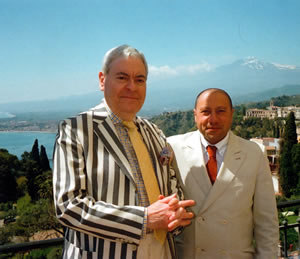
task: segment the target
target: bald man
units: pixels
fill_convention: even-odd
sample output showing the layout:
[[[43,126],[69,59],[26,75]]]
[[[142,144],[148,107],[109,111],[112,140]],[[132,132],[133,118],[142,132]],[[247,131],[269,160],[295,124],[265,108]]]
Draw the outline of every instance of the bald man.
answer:
[[[278,228],[278,222],[275,198],[270,169],[264,147],[236,136],[230,131],[233,115],[233,111],[231,98],[224,90],[214,88],[205,90],[197,96],[194,111],[194,117],[198,130],[181,135],[173,136],[167,139],[175,153],[176,160],[179,171],[185,198],[196,200],[196,205],[192,209],[196,217],[192,224],[185,229],[178,240],[178,247],[180,258],[199,259],[273,259],[277,258]]]

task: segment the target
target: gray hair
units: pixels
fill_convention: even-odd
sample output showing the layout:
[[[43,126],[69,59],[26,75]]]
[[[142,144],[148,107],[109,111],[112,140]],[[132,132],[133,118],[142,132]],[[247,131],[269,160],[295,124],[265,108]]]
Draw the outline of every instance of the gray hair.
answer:
[[[102,71],[104,74],[108,74],[109,72],[110,66],[113,61],[118,58],[122,57],[126,57],[133,56],[141,59],[145,67],[146,73],[146,78],[148,74],[148,67],[147,62],[143,53],[132,47],[128,45],[124,44],[124,45],[119,46],[111,49],[107,51],[103,59],[102,67]]]

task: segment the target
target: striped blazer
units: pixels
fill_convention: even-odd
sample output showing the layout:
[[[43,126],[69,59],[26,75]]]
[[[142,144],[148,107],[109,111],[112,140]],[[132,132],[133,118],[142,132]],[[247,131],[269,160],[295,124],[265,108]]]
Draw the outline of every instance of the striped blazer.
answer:
[[[66,227],[65,236],[65,242],[63,258],[136,258],[138,246],[142,235],[143,223],[145,208],[138,205],[139,203],[136,186],[126,154],[122,145],[119,140],[114,126],[107,113],[103,100],[99,105],[75,117],[62,121],[59,125],[59,130],[56,138],[53,165],[54,202],[57,216],[60,222]],[[159,160],[160,152],[166,144],[164,136],[156,126],[144,119],[137,117],[136,122],[142,136],[152,158],[161,193],[166,196],[177,191],[178,185],[174,171],[167,165],[162,166]],[[168,233],[167,238],[172,256],[176,258],[172,233]]]

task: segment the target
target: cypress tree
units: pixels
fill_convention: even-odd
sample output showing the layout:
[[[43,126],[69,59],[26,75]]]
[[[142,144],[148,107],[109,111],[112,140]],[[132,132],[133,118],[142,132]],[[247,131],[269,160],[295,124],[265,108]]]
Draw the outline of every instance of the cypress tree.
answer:
[[[297,138],[295,118],[294,113],[290,112],[286,119],[286,123],[284,129],[283,137],[281,141],[280,162],[280,182],[283,193],[288,198],[294,193],[298,183],[296,174],[293,167],[292,160],[292,149],[295,144],[297,144]]]
[[[295,117],[294,112],[290,112],[288,116],[287,116],[285,128],[284,135],[284,139],[288,141],[285,142],[287,143],[287,147],[291,150],[292,146],[298,143],[297,138],[296,125],[295,121]]]
[[[276,138],[280,138],[280,130],[279,125],[276,125],[276,132],[275,136]]]
[[[299,143],[295,145],[294,145],[292,149],[292,158],[293,172],[295,184],[296,185],[295,192],[292,194],[299,195],[300,195],[300,145]]]
[[[31,153],[31,157],[39,166],[40,164],[40,157],[39,150],[38,139],[35,139],[34,143],[32,147]]]
[[[41,144],[40,159],[40,164],[42,171],[47,171],[51,169],[50,167],[49,160],[47,156],[46,150],[44,146],[42,145]]]
[[[41,167],[39,150],[38,141],[36,138],[35,140],[29,157],[24,155],[24,170],[26,173],[28,181],[28,192],[31,197],[34,201],[38,199],[38,191],[39,187],[36,183],[36,177],[41,174],[42,170]]]

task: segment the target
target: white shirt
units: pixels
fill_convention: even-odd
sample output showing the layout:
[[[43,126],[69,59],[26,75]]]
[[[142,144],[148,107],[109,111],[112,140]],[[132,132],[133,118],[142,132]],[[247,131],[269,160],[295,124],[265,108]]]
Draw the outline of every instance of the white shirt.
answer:
[[[207,148],[208,145],[215,146],[217,147],[216,157],[217,161],[217,175],[224,159],[226,148],[227,150],[227,146],[229,137],[229,131],[227,134],[221,141],[214,145],[208,142],[204,137],[200,131],[200,140],[203,152],[205,163],[206,165],[207,161],[208,163],[209,157],[206,147]]]

